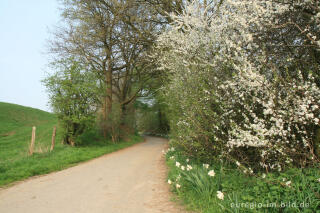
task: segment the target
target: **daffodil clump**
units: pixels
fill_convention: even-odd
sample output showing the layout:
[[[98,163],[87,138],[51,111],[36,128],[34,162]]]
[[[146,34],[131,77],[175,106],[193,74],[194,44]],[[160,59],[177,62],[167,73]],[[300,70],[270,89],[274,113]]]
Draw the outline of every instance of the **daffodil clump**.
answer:
[[[190,187],[191,185],[194,190],[195,190],[201,193],[209,195],[215,190],[215,184],[213,178],[214,178],[216,174],[214,170],[212,169],[209,170],[210,166],[209,164],[203,164],[203,166],[192,165],[188,164],[189,160],[190,159],[186,159],[185,164],[186,165],[181,165],[183,164],[175,160],[175,167],[177,168],[178,174],[175,179],[168,179],[168,184],[174,186],[177,191],[179,191],[182,186],[186,185]],[[215,191],[217,192],[217,198],[223,200],[223,192],[219,191]],[[172,156],[168,159],[173,160]]]
[[[208,163],[202,163],[195,159],[186,157],[176,148],[170,148],[164,152],[170,169],[167,182],[171,186],[172,190],[190,206],[190,208],[199,209],[203,212],[211,213],[218,212],[277,212],[281,209],[285,212],[311,212],[316,210],[320,202],[320,169],[308,169],[302,170],[294,169],[279,173],[262,173],[256,174],[249,168],[246,175],[241,169],[242,165],[239,161],[234,164],[229,164],[222,161],[211,161]],[[252,207],[253,203],[260,204]],[[290,203],[298,206],[293,206],[288,204]],[[270,209],[268,206],[275,205]],[[281,207],[284,203],[288,205]],[[297,205],[306,205],[303,207]]]

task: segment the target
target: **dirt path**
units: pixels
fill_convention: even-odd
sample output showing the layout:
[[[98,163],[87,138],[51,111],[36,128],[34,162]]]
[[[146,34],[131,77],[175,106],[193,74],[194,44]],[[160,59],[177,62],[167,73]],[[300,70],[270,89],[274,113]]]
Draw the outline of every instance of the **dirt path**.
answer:
[[[93,213],[97,212],[110,213],[156,213],[161,212],[170,213],[185,212],[170,200],[170,195],[168,187],[166,183],[166,169],[164,159],[162,152],[166,144],[166,140],[153,137],[147,137],[145,143],[139,144],[132,147],[109,154],[93,160],[65,170],[43,176],[30,179],[20,183],[10,188],[0,190],[0,212],[7,213],[36,213],[40,212],[71,213],[75,212],[80,213],[84,212]]]

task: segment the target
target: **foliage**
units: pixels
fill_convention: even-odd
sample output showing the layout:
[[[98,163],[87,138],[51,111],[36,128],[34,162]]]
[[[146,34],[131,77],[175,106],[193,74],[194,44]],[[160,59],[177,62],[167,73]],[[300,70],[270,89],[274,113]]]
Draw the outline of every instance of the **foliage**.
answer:
[[[292,166],[304,167],[319,161],[319,157],[314,150],[318,149],[319,144],[315,143],[316,130],[319,126],[320,110],[319,111],[320,95],[316,66],[301,70],[299,66],[293,66],[292,62],[295,58],[281,50],[282,63],[271,60],[268,50],[269,43],[261,41],[260,36],[264,35],[266,30],[283,26],[278,22],[279,16],[283,16],[298,7],[307,7],[305,3],[289,4],[284,4],[271,1],[216,1],[204,9],[197,1],[187,5],[183,15],[170,14],[173,21],[168,31],[161,34],[157,44],[158,51],[155,55],[159,60],[159,69],[168,74],[168,81],[162,90],[168,102],[170,122],[173,136],[177,147],[181,147],[188,155],[203,158],[221,158],[234,162],[238,161],[245,167],[244,172],[252,171],[282,169]],[[299,34],[299,36],[309,40],[313,49],[319,50],[318,37],[310,31],[310,35]],[[318,21],[314,19],[314,25],[319,26]]]
[[[220,161],[213,161],[208,164],[204,164],[196,159],[187,159],[178,149],[170,148],[165,152],[169,171],[168,183],[171,185],[171,188],[186,204],[190,209],[208,213],[221,212],[317,212],[320,201],[320,177],[319,169],[290,169],[281,173],[275,172],[267,174],[258,174],[254,176],[249,176],[245,175],[234,166]]]
[[[55,29],[53,33],[53,38],[49,43],[49,52],[54,56],[52,60],[55,64],[66,58],[73,58],[85,73],[81,77],[94,76],[96,82],[102,91],[98,96],[95,102],[89,104],[100,110],[96,115],[99,124],[105,138],[111,137],[113,141],[117,141],[128,132],[135,131],[132,127],[132,120],[134,113],[132,106],[135,101],[141,94],[143,89],[151,85],[149,81],[156,78],[152,65],[146,56],[154,40],[155,33],[160,29],[157,23],[149,20],[157,17],[153,13],[156,11],[148,4],[134,1],[98,0],[90,1],[68,0],[62,0],[62,18],[63,24]],[[82,88],[85,90],[91,88]]]
[[[110,131],[110,135],[113,142],[116,142],[120,140],[124,140],[130,135],[134,134],[135,126],[135,112],[133,107],[131,103],[125,106],[120,106],[122,105],[117,102],[113,103],[112,110],[109,116],[109,119],[106,125],[107,127]]]
[[[137,100],[136,104],[137,112],[137,130],[145,134],[156,135],[167,135],[169,131],[168,121],[165,112],[165,106],[162,101],[160,103],[160,99],[153,95],[152,99],[142,99]]]
[[[73,144],[75,143],[75,138],[79,135],[84,132],[85,129],[92,126],[95,120],[95,114],[97,110],[97,101],[101,92],[98,87],[96,77],[93,73],[85,71],[77,62],[72,59],[66,59],[58,62],[52,65],[58,70],[53,75],[49,76],[45,79],[43,81],[49,93],[50,101],[53,110],[57,115],[62,127],[64,130],[64,139],[66,143]]]

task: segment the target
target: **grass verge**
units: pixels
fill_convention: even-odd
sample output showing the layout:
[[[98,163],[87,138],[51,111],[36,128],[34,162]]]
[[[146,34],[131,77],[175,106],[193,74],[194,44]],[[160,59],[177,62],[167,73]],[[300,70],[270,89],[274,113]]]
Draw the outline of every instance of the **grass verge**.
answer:
[[[238,166],[234,165],[226,164],[220,161],[216,162],[211,162],[206,165],[196,160],[188,159],[176,150],[171,148],[166,153],[167,164],[169,168],[168,182],[178,198],[184,202],[188,209],[198,212],[209,213],[234,212],[234,213],[243,212],[311,212],[320,213],[320,168],[297,169],[293,168],[282,172],[276,172],[265,174],[248,174],[251,172],[244,173]]]
[[[62,145],[58,146],[55,150],[51,152],[41,153],[37,153],[31,156],[26,156],[15,160],[0,162],[0,186],[4,186],[9,184],[15,181],[22,180],[32,176],[44,174],[64,169],[72,166],[80,162],[86,161],[103,155],[109,153],[131,146],[140,142],[142,142],[142,137],[138,136],[133,136],[126,142],[122,141],[118,143],[114,144],[106,142],[98,145],[87,146],[73,147],[66,145]]]
[[[16,181],[22,180],[32,176],[44,174],[63,169],[74,165],[80,162],[86,161],[100,156],[109,153],[125,148],[142,141],[142,137],[138,136],[130,136],[127,140],[114,144],[99,137],[94,130],[87,132],[78,138],[80,143],[75,147],[61,144],[61,129],[58,125],[57,115],[36,109],[13,104],[0,102],[0,187],[6,186]],[[34,153],[31,157],[28,154],[28,147],[30,142],[32,126],[36,126],[36,137]],[[54,126],[57,126],[56,145],[54,150],[50,152],[51,138],[52,131]]]

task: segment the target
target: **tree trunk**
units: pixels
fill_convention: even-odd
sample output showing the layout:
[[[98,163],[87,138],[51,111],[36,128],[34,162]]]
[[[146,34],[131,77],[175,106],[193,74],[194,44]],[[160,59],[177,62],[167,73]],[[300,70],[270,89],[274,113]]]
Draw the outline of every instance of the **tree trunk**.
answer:
[[[111,124],[110,123],[110,118],[112,111],[112,74],[111,59],[109,59],[108,62],[108,68],[105,73],[106,85],[106,95],[104,107],[103,112],[103,121],[104,123],[103,132],[105,139],[110,131],[110,125],[113,125]]]
[[[314,143],[315,155],[316,153],[317,157],[320,157],[320,147],[319,149],[320,145],[320,128],[317,128],[315,132],[316,132],[316,135]]]
[[[107,136],[107,127],[106,123],[107,119],[107,97],[105,96],[103,101],[102,116],[102,121],[101,125],[102,123],[103,135],[105,139]]]
[[[112,111],[112,73],[111,69],[109,69],[106,74],[106,85],[107,83],[106,92],[106,108],[107,120],[110,115]]]

